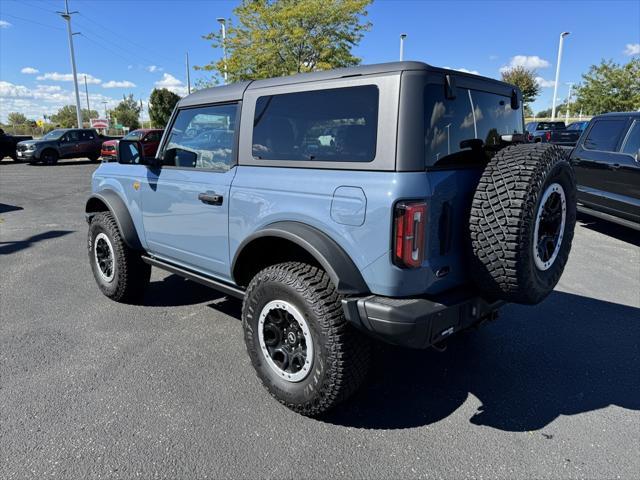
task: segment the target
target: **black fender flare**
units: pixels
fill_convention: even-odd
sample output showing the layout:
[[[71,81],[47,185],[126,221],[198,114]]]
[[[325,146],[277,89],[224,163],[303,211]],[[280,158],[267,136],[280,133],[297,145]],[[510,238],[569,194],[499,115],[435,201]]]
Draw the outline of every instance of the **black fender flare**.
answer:
[[[101,203],[105,205],[114,218],[125,243],[129,248],[139,251],[143,250],[138,234],[128,209],[126,205],[119,195],[114,190],[102,190],[104,191],[92,194],[87,201],[85,208],[85,212],[88,222],[94,214],[105,210],[101,208],[96,208]]]
[[[369,289],[358,268],[346,252],[332,239],[326,234],[316,228],[303,223],[291,221],[282,221],[270,224],[255,232],[244,240],[237,249],[232,262],[231,269],[233,277],[237,279],[236,270],[238,261],[246,247],[259,238],[270,237],[282,238],[296,244],[310,254],[322,267],[336,286],[337,291],[342,294],[369,294]]]

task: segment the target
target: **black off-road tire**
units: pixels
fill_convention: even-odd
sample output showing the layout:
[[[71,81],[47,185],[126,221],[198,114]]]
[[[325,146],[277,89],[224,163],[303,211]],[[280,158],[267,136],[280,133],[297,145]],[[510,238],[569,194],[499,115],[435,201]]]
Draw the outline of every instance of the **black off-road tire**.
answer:
[[[298,262],[287,262],[268,267],[258,273],[249,284],[242,308],[242,319],[247,350],[258,376],[271,395],[288,408],[305,416],[319,416],[346,399],[361,386],[368,370],[370,350],[369,340],[351,326],[345,318],[338,293],[326,272],[318,267]],[[267,361],[259,342],[259,317],[264,307],[274,300],[288,301],[299,310],[309,327],[314,348],[311,369],[307,377],[296,383],[284,379],[277,375]]]
[[[470,217],[470,232],[472,252],[472,272],[476,285],[489,297],[522,304],[536,304],[543,300],[553,289],[561,277],[570,253],[576,218],[576,183],[573,170],[568,161],[568,154],[561,148],[552,144],[537,143],[510,146],[497,153],[489,162],[481,178],[473,199]],[[545,270],[537,266],[534,250],[536,218],[540,209],[542,197],[555,184],[562,186],[566,202],[566,216],[557,254]]]
[[[58,154],[55,150],[51,149],[46,149],[48,150],[43,151],[40,156],[40,159],[44,165],[49,165],[49,166],[57,164],[59,158]]]
[[[90,155],[92,156],[88,156],[89,161],[93,163],[97,162],[100,157],[99,155]]]
[[[142,299],[146,287],[150,281],[151,266],[143,262],[139,253],[129,248],[124,242],[115,220],[110,212],[95,213],[91,220],[88,233],[88,251],[91,267],[97,284],[104,295],[115,301],[125,303],[139,303]],[[95,252],[96,244],[96,239],[100,234],[104,234],[110,243],[113,251],[113,278],[107,282],[100,271]]]

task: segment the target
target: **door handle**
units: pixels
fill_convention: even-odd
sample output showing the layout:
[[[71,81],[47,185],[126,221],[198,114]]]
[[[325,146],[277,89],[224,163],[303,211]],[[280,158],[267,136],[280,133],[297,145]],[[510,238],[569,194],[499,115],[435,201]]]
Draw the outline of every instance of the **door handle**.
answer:
[[[611,168],[615,170],[619,169],[621,166],[620,164],[616,163],[615,163],[611,165]]]
[[[215,205],[222,205],[223,201],[223,196],[212,192],[204,192],[198,194],[198,199],[202,202],[206,204]]]

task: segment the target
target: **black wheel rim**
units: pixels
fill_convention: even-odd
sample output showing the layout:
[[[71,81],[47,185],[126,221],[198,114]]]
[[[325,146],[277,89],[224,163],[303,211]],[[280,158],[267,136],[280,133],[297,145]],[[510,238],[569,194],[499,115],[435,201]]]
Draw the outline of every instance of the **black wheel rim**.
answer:
[[[563,188],[558,184],[554,183],[547,188],[541,201],[536,219],[534,252],[537,267],[542,270],[546,270],[553,264],[561,246],[566,218],[566,201]]]
[[[94,251],[95,261],[101,276],[105,281],[109,282],[113,280],[114,274],[114,261],[113,250],[109,240],[104,233],[100,233],[95,240],[95,253]]]
[[[302,316],[296,308],[288,302],[280,301],[268,302],[260,314],[258,330],[260,347],[264,356],[272,370],[282,378],[288,381],[297,382],[305,378],[310,371],[312,361],[313,347],[308,326]]]

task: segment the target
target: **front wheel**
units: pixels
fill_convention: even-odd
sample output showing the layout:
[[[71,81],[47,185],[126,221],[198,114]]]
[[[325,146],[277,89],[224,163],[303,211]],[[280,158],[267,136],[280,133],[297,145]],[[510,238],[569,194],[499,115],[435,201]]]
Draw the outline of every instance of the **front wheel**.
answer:
[[[88,254],[95,280],[103,294],[115,301],[126,303],[137,303],[141,300],[150,278],[151,267],[142,261],[139,253],[129,248],[124,242],[114,218],[109,212],[99,212],[92,217],[88,234]]]
[[[58,160],[58,155],[56,151],[54,150],[45,150],[41,155],[41,160],[43,164],[48,165],[53,165],[57,164]]]
[[[242,318],[246,346],[253,365],[262,383],[277,400],[292,410],[307,416],[318,416],[348,398],[362,384],[367,372],[369,360],[369,341],[346,322],[342,309],[339,296],[326,272],[316,266],[295,262],[288,262],[271,266],[258,273],[249,284],[242,309]]]

